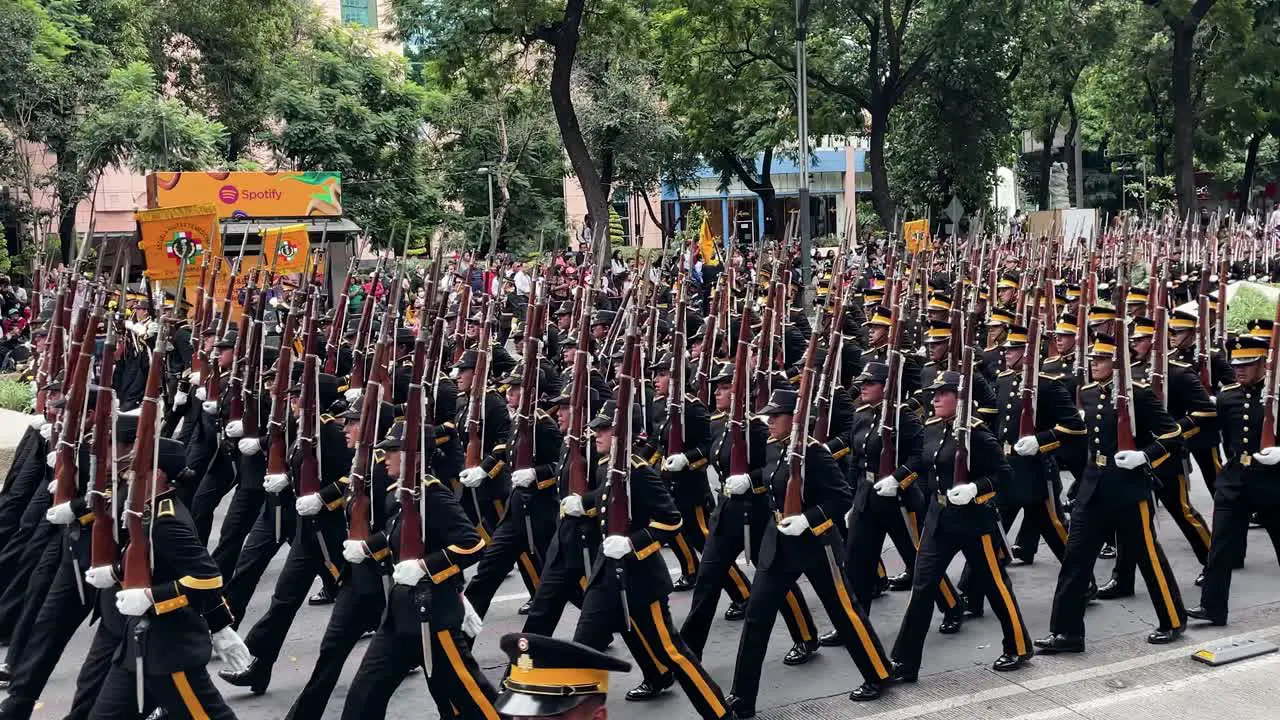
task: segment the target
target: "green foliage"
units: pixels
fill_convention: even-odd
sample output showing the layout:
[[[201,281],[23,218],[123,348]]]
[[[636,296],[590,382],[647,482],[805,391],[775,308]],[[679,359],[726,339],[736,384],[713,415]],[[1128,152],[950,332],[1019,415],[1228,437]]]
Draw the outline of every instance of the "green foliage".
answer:
[[[1259,289],[1249,286],[1241,286],[1230,296],[1226,321],[1228,332],[1239,333],[1245,331],[1250,321],[1262,319],[1271,320],[1275,317],[1276,299],[1270,299]]]
[[[624,245],[626,240],[626,232],[620,215],[611,207],[609,213],[608,235],[611,246],[616,247],[620,247]]]
[[[34,406],[34,395],[31,390],[30,383],[10,379],[0,380],[0,408],[29,414]]]
[[[683,248],[690,243],[697,244],[700,238],[701,227],[706,215],[705,209],[700,204],[693,204],[685,214],[684,227],[677,231],[673,240],[670,244],[671,247]]]

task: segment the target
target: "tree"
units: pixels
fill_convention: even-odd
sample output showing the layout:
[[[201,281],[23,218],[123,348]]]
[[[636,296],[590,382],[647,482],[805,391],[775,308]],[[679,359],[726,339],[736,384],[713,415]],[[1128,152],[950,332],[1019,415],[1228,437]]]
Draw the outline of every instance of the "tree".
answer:
[[[598,267],[603,269],[609,257],[605,236],[610,186],[603,184],[600,159],[593,155],[580,122],[573,92],[574,69],[580,50],[610,47],[619,54],[625,54],[632,39],[638,37],[640,10],[621,0],[596,0],[588,13],[587,0],[459,0],[442,4],[433,0],[393,0],[392,9],[400,36],[417,44],[420,53],[440,60],[446,72],[471,64],[487,65],[519,53],[523,62],[549,67],[548,84],[550,98],[566,155],[583,189],[589,213],[595,220],[591,229]]]
[[[343,203],[347,213],[375,231],[375,238],[388,238],[394,227],[403,233],[412,222],[419,232],[427,232],[441,220],[441,191],[436,175],[428,165],[422,141],[426,132],[427,92],[407,78],[407,65],[401,57],[380,52],[367,35],[318,19],[287,59],[271,72],[266,82],[273,88],[265,108],[272,118],[272,129],[255,137],[273,151],[279,166],[311,171],[341,171],[343,175]]]

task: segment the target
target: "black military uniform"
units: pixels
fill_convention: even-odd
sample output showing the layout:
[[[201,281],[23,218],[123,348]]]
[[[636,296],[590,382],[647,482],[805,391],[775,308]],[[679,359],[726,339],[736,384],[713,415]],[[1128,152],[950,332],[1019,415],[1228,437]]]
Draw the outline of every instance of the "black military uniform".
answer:
[[[1064,556],[1067,537],[1066,520],[1058,501],[1062,488],[1056,459],[1060,450],[1070,452],[1083,443],[1086,430],[1062,374],[1043,372],[1039,373],[1034,404],[1034,438],[1037,443],[1032,455],[1023,456],[1013,450],[1021,438],[1023,368],[1019,367],[1002,370],[997,379],[998,415],[994,431],[1011,468],[1011,481],[1000,489],[997,501],[1003,525],[1007,531],[1020,511],[1023,515],[1021,539],[1034,534],[1033,548],[1041,536],[1060,563]],[[1002,349],[1026,348],[1026,354],[1038,351],[1029,347],[1026,327],[1013,326]],[[1035,557],[1027,548],[1016,544],[1011,550],[1014,557],[1029,563]],[[1034,358],[1024,355],[1022,363],[1032,362]]]
[[[418,563],[425,574],[415,586],[396,584],[391,589],[386,617],[370,644],[351,683],[342,714],[344,720],[364,720],[384,718],[390,697],[408,672],[424,663],[424,642],[430,643],[428,688],[441,715],[473,720],[498,720],[498,714],[492,705],[497,693],[476,664],[462,627],[465,612],[462,592],[462,570],[478,561],[484,542],[459,505],[452,491],[435,478],[426,475],[420,491],[427,495],[422,504],[425,516],[424,558],[399,558],[400,562]],[[399,557],[400,517],[397,513],[380,533],[371,534],[367,543],[370,556],[377,561],[391,553]],[[375,447],[385,453],[400,451],[404,424],[395,422],[388,437]]]
[[[1262,437],[1266,406],[1265,383],[1262,379],[1247,385],[1235,383],[1224,386],[1218,395],[1217,408],[1219,424],[1227,460],[1218,479],[1215,497],[1212,544],[1205,570],[1200,606],[1189,610],[1189,616],[1221,625],[1227,623],[1229,593],[1232,570],[1242,558],[1251,515],[1255,514],[1275,545],[1280,549],[1280,486],[1275,481],[1275,463],[1270,462],[1276,451],[1263,445]],[[1230,349],[1232,365],[1242,365],[1264,362],[1270,344],[1261,338],[1242,336]]]
[[[558,425],[546,412],[535,408],[533,422],[533,445],[532,468],[515,468],[517,438],[494,451],[494,456],[517,472],[528,470],[534,474],[530,484],[524,487],[514,487],[506,512],[497,525],[478,564],[476,573],[466,587],[465,595],[482,617],[486,615],[493,597],[514,565],[519,567],[533,597],[540,584],[541,568],[555,529],[559,500],[555,487],[557,483],[557,467],[562,447],[562,436]],[[526,382],[525,374],[529,370],[526,366],[498,382],[505,387],[517,387]]]
[[[673,585],[659,550],[672,540],[682,521],[673,499],[659,473],[638,456],[630,454],[627,487],[630,511],[628,535],[632,551],[621,560],[605,556],[603,549],[610,540],[606,537],[591,569],[574,641],[601,651],[607,648],[615,633],[621,632],[634,658],[641,663],[649,662],[653,666],[645,668],[647,682],[659,682],[653,673],[670,674],[680,683],[698,715],[706,720],[731,717],[721,691],[673,627],[667,601]],[[597,511],[607,533],[611,484],[608,463],[597,466],[597,488],[582,498],[584,512]],[[597,431],[614,425],[615,405],[607,404],[588,426]],[[639,407],[631,411],[634,432],[642,429]]]
[[[732,582],[738,596],[749,598],[751,591],[749,581],[736,564],[736,558],[746,550],[749,562],[758,563],[760,550],[767,527],[772,524],[772,513],[767,496],[764,473],[770,457],[780,452],[780,445],[770,440],[766,428],[759,420],[748,420],[748,461],[751,490],[743,495],[725,494],[713,513],[689,612],[681,629],[681,634],[695,654],[702,656],[721,593]],[[787,592],[782,614],[794,645],[783,660],[785,664],[793,665],[806,663],[816,651],[818,632],[802,592],[793,587]],[[726,480],[730,475],[732,447],[730,429],[731,419],[726,417],[713,422],[723,422],[723,431],[713,431],[712,453],[719,477]],[[732,381],[733,365],[726,365],[712,380],[713,386]]]
[[[1176,456],[1156,470],[1155,496],[1170,514],[1186,538],[1201,565],[1207,561],[1212,539],[1208,525],[1189,499],[1190,460],[1187,449],[1204,446],[1201,434],[1217,443],[1217,412],[1192,365],[1169,358],[1166,379],[1165,404],[1169,413],[1181,428],[1184,447]],[[1101,587],[1098,595],[1104,599],[1132,595],[1136,565],[1135,553],[1140,549],[1120,544],[1110,587]],[[1132,330],[1134,339],[1151,336],[1155,330],[1154,324],[1149,318],[1136,318]],[[1134,377],[1147,381],[1151,370],[1148,362],[1136,362],[1133,367]]]
[[[1198,436],[1188,442],[1190,453],[1202,475],[1211,495],[1215,492],[1217,474],[1223,462],[1218,454],[1220,437],[1216,425],[1201,430]],[[1208,355],[1210,387],[1203,388],[1210,393],[1216,393],[1223,387],[1235,382],[1235,371],[1219,348],[1211,348]],[[1198,326],[1197,316],[1188,312],[1175,310],[1170,314],[1169,325],[1171,332],[1194,334]],[[1169,358],[1189,365],[1199,373],[1202,361],[1195,343],[1191,343],[1185,347],[1172,349]]]
[[[893,495],[880,495],[874,487],[881,478],[879,473],[882,450],[880,426],[884,406],[882,402],[858,406],[850,447],[852,462],[850,477],[853,490],[853,516],[845,549],[846,569],[851,592],[859,605],[869,611],[875,595],[876,569],[886,534],[890,537],[907,567],[908,583],[915,564],[919,541],[919,532],[928,511],[926,496],[932,489],[923,489],[925,473],[922,458],[923,425],[917,414],[901,404],[895,426],[896,464],[892,476],[898,483]],[[944,573],[941,578],[937,599],[939,610],[944,614],[943,633],[959,631],[962,614],[956,590]],[[890,368],[880,362],[867,365],[859,379],[864,384],[886,382]],[[824,637],[824,644],[831,642]]]
[[[912,594],[893,650],[896,676],[906,681],[916,680],[940,576],[957,553],[965,554],[974,586],[985,589],[1003,630],[1003,655],[994,662],[993,670],[1006,671],[1018,668],[1032,653],[1030,636],[1010,582],[996,551],[1001,537],[997,516],[986,507],[1010,477],[1009,464],[994,435],[981,420],[971,419],[967,432],[968,478],[956,478],[957,435],[954,418],[933,417],[926,423],[923,455],[931,480],[931,501],[937,505],[927,516],[916,565]],[[932,385],[934,391],[960,392],[961,374],[946,371]]]
[[[487,378],[476,377],[466,398],[458,397],[456,424],[462,451],[465,455],[469,441],[470,394],[477,392],[485,392],[483,402],[484,418],[476,421],[481,424],[482,442],[480,467],[488,476],[481,486],[474,488],[462,487],[460,501],[465,513],[471,518],[482,538],[488,543],[506,511],[506,501],[510,494],[510,470],[504,457],[513,430],[505,401],[495,389],[487,387]],[[475,350],[467,350],[454,369],[460,370],[475,369],[477,356]],[[532,578],[520,570],[531,596],[536,589]]]
[[[808,578],[865,682],[851,693],[851,700],[868,700],[879,696],[881,685],[890,679],[888,659],[863,609],[850,597],[843,572],[842,544],[834,522],[852,506],[852,492],[829,451],[821,444],[810,440],[805,449],[801,514],[785,517],[781,515],[787,492],[792,459],[788,452],[773,453],[761,479],[774,521],[766,524],[759,561],[738,653],[730,704],[739,717],[754,716],[762,662],[776,617],[801,575]],[[761,415],[790,415],[796,410],[797,394],[792,388],[775,390]]]
[[[578,708],[589,710],[603,707],[608,690],[610,672],[629,672],[631,664],[581,644],[528,633],[503,635],[499,646],[508,657],[510,670],[494,707],[505,716],[525,718],[532,720],[566,718],[568,713]]]
[[[150,592],[155,605],[143,616],[125,618],[124,642],[119,648],[90,713],[93,719],[136,718],[138,713],[136,690],[136,658],[141,656],[144,687],[149,696],[173,718],[210,718],[221,720],[236,717],[223,700],[206,669],[212,653],[210,635],[230,626],[233,618],[220,593],[222,582],[217,566],[199,540],[190,512],[167,490],[156,495],[154,516],[145,517],[155,561]]]
[[[1117,464],[1118,436],[1113,377],[1101,382],[1093,382],[1081,388],[1081,403],[1086,415],[1089,457],[1073,511],[1066,551],[1055,592],[1050,636],[1035,643],[1043,652],[1076,651],[1084,650],[1084,613],[1088,589],[1099,550],[1114,531],[1118,540],[1138,549],[1137,558],[1159,620],[1159,627],[1147,639],[1153,643],[1167,643],[1177,638],[1185,627],[1185,613],[1176,580],[1156,537],[1150,503],[1153,471],[1172,459],[1181,447],[1181,430],[1144,382],[1134,382],[1131,401],[1135,420],[1132,437],[1146,461],[1130,471]],[[1115,341],[1109,335],[1098,334],[1091,349],[1091,357],[1110,358],[1116,354]]]
[[[334,596],[338,593],[338,581],[345,563],[341,551],[346,529],[342,508],[344,501],[344,480],[354,455],[347,447],[341,419],[325,412],[318,417],[320,501],[325,505],[318,514],[310,517],[296,516],[287,556],[275,585],[268,610],[253,626],[244,640],[254,658],[251,668],[243,672],[219,671],[219,676],[230,684],[250,687],[254,694],[262,694],[269,683],[272,668],[279,655],[296,614],[317,576]],[[289,450],[290,473],[294,479],[294,491],[279,492],[277,502],[294,503],[302,461],[302,452],[316,450],[304,449],[299,442]],[[319,394],[318,407],[329,407],[336,399],[336,386],[333,395]],[[302,385],[295,385],[289,390],[290,395],[301,394]],[[303,408],[303,412],[316,412],[317,408]]]

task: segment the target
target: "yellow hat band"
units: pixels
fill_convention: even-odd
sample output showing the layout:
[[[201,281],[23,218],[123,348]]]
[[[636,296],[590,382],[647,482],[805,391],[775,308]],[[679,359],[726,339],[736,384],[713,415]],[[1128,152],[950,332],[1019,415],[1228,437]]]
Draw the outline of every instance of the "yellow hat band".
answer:
[[[1239,348],[1232,350],[1231,355],[1232,360],[1243,359],[1259,359],[1265,357],[1267,353],[1267,349],[1261,348]]]
[[[1007,337],[1006,342],[1011,343],[1028,343],[1028,335],[1021,333],[1012,333]]]
[[[927,332],[927,338],[937,338],[946,339],[951,337],[951,332],[949,328],[930,328]]]
[[[1177,330],[1194,329],[1197,327],[1197,323],[1193,320],[1178,318],[1171,318],[1169,321],[1169,326],[1171,330]]]
[[[1100,313],[1096,314],[1088,314],[1088,321],[1092,323],[1097,322],[1103,322],[1113,320],[1115,320],[1117,316],[1113,313]]]
[[[1015,289],[1019,287],[1018,284],[1011,281],[1003,279],[997,282],[997,287],[1001,289],[1011,288]]]
[[[1056,328],[1056,332],[1059,334],[1078,334],[1078,326],[1070,323],[1059,323]]]
[[[509,678],[503,683],[508,689],[527,694],[539,694],[560,696],[586,694],[605,694],[608,690],[608,671],[604,670],[571,668],[521,668],[513,663]]]
[[[1265,329],[1260,327],[1256,327],[1249,330],[1249,336],[1262,339],[1271,339],[1272,335],[1272,331],[1269,329]]]
[[[1093,354],[1106,355],[1113,355],[1116,349],[1116,345],[1110,344],[1096,343],[1093,347],[1092,352]]]
[[[1068,300],[1078,300],[1081,296],[1081,292],[1078,290],[1067,290],[1065,295]]]
[[[935,300],[930,300],[928,307],[929,310],[942,310],[947,311],[951,310],[951,304]]]

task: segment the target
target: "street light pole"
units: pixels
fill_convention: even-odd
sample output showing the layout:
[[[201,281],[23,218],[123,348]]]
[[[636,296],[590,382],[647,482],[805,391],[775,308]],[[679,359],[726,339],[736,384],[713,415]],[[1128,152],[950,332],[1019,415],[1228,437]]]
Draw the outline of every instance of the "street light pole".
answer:
[[[490,258],[496,255],[497,238],[494,209],[493,186],[493,172],[491,167],[482,167],[477,169],[477,173],[486,175],[488,188],[488,203],[489,233],[490,237],[489,252]]]
[[[807,89],[807,22],[810,0],[796,0],[796,89],[798,109],[798,136],[800,167],[798,195],[801,248],[801,269],[804,300],[807,306],[811,300],[812,246],[810,208],[810,196]]]

